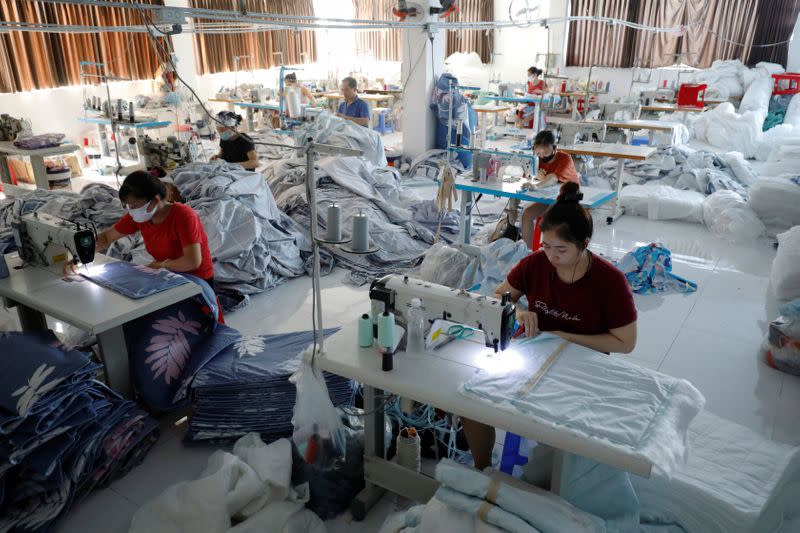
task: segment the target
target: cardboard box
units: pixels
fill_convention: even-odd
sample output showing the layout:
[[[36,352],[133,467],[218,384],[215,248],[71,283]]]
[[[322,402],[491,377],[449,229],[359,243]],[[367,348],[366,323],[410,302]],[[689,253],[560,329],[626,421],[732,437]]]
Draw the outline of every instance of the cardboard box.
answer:
[[[31,165],[28,161],[18,158],[9,157],[8,160],[15,178],[19,182],[31,184],[35,184],[35,180],[33,170]]]

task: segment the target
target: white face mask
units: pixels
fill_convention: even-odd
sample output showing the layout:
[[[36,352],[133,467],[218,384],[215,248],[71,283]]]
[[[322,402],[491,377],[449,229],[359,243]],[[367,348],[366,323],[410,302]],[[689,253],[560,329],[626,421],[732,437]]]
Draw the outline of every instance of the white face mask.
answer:
[[[133,209],[127,208],[127,211],[130,215],[133,220],[138,223],[144,223],[150,221],[156,213],[156,208],[153,208],[152,211],[148,211],[148,207],[150,203],[150,202],[139,208]]]
[[[538,77],[530,75],[532,76],[528,76],[528,81],[533,82],[537,81],[537,78]]]

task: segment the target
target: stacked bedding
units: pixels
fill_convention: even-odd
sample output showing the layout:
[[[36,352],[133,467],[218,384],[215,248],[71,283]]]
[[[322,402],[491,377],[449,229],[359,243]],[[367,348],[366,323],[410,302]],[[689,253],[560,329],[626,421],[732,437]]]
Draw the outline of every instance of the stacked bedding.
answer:
[[[131,402],[123,399],[94,378],[99,368],[85,354],[62,346],[53,332],[0,333],[0,435],[0,531],[50,531],[60,517],[97,487],[105,486],[141,462],[158,438],[159,430],[157,422]]]
[[[251,432],[259,433],[266,442],[293,435],[292,414],[296,396],[296,387],[288,379],[299,367],[301,353],[313,342],[313,332],[303,332],[247,337],[243,337],[223,351],[196,373],[192,384],[193,408],[186,437],[186,441],[222,441],[233,440]],[[331,398],[335,406],[352,404],[354,390],[351,380],[325,372],[324,378]],[[339,329],[326,329],[326,337]]]

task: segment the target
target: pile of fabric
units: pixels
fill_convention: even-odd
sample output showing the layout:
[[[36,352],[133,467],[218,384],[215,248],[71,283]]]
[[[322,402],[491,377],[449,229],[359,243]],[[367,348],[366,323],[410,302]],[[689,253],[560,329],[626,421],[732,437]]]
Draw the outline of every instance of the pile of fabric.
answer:
[[[784,73],[784,68],[780,65],[773,63],[761,62],[751,69],[745,66],[739,59],[734,60],[717,60],[713,62],[710,68],[698,71],[693,74],[691,81],[697,83],[705,83],[709,86],[706,91],[706,97],[724,99],[742,97],[753,82],[759,78],[770,77],[773,73]]]
[[[616,265],[625,275],[629,285],[634,293],[645,294],[671,291],[683,293],[696,292],[697,284],[678,276],[672,272],[671,254],[669,250],[659,243],[650,243],[650,244],[636,248],[621,258]]]
[[[169,488],[142,506],[133,517],[130,533],[171,533],[177,531],[201,531],[209,533],[241,532],[308,533],[325,533],[326,529],[321,520],[312,512],[304,508],[309,499],[309,484],[292,485],[292,444],[288,439],[282,439],[267,445],[255,433],[244,436],[235,443],[231,452],[218,450],[209,458],[207,466],[197,479],[180,483]]]
[[[217,161],[210,163],[194,163],[181,167],[172,173],[171,178],[186,203],[201,215],[209,241],[209,246],[214,262],[215,281],[218,291],[231,296],[238,305],[245,305],[249,295],[262,292],[282,283],[285,279],[300,276],[306,272],[305,261],[301,254],[302,234],[295,227],[291,219],[279,210],[271,191],[266,185],[261,174],[247,171],[236,165]],[[226,308],[235,307],[224,303]]]
[[[601,533],[607,531],[604,521],[571,505],[561,497],[526,484],[500,472],[483,473],[445,459],[436,465],[436,478],[442,485],[431,500],[425,506],[417,506],[397,516],[389,516],[380,533],[467,532],[498,533],[502,532],[525,533],[553,533],[564,531],[579,533]]]
[[[313,342],[313,332],[301,332],[240,338],[221,352],[195,375],[191,386],[193,409],[185,439],[189,441],[228,441],[256,431],[267,442],[292,435],[292,411],[296,397],[296,387],[288,379],[299,367],[301,353]],[[325,372],[325,382],[334,405],[352,405],[354,390],[351,380]],[[326,336],[334,333],[338,329],[327,329]]]
[[[775,235],[800,224],[800,176],[796,173],[777,177],[763,177],[751,188],[748,200],[748,205],[758,216],[764,224],[769,235]]]
[[[95,488],[105,486],[140,463],[158,438],[158,423],[133,403],[123,399],[94,378],[100,366],[90,361],[86,354],[68,349],[50,332],[0,333],[0,432],[0,531],[50,531],[55,522]]]
[[[366,157],[324,157],[315,161],[314,173],[318,210],[318,224],[321,236],[326,231],[327,206],[334,202],[341,207],[341,222],[345,235],[349,234],[353,217],[361,211],[369,218],[371,243],[378,248],[377,252],[365,255],[347,253],[339,246],[326,246],[324,250],[329,258],[333,258],[338,265],[351,271],[350,282],[361,284],[383,275],[411,268],[419,264],[422,256],[434,239],[434,234],[424,225],[414,221],[410,211],[399,207],[402,203],[404,193],[400,181],[399,173],[392,167],[378,167]],[[280,209],[287,213],[306,232],[311,225],[305,182],[305,157],[275,161],[268,164],[265,174]],[[327,141],[344,144],[341,139],[332,134]],[[331,122],[342,119],[328,117]]]

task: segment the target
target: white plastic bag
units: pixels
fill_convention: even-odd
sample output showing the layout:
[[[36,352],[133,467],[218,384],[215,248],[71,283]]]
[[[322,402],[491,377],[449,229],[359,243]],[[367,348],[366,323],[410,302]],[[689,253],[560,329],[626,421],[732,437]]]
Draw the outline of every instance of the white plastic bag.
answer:
[[[427,252],[420,267],[420,277],[426,281],[454,288],[458,287],[462,279],[464,273],[473,258],[459,250],[443,243],[435,243]]]
[[[788,231],[778,235],[778,250],[772,265],[770,280],[774,293],[779,300],[789,300],[800,298],[800,226],[795,226]]]
[[[629,185],[623,188],[620,197],[620,203],[627,213],[647,217],[652,220],[684,220],[692,222],[703,222],[703,203],[705,196],[697,191],[679,190],[669,186],[660,185],[656,186],[646,185]]]
[[[711,233],[730,242],[745,242],[752,241],[763,235],[765,231],[764,225],[752,209],[750,209],[743,197],[734,191],[722,190],[714,193],[705,199],[703,206],[703,217],[706,225]]]
[[[768,229],[768,234],[773,235],[786,230],[794,226],[800,225],[800,185],[795,184],[792,180],[785,177],[765,177],[757,181],[751,188],[749,193],[748,204],[755,212]]]
[[[330,399],[328,391],[320,369],[313,369],[310,363],[311,357],[310,353],[313,347],[309,347],[304,353],[299,369],[290,377],[290,381],[295,384],[297,391],[292,421],[294,429],[292,439],[307,463],[317,465],[323,468],[327,465],[332,465],[335,459],[346,456],[346,432],[338,412]]]
[[[785,114],[783,124],[790,125],[794,128],[800,128],[800,94],[795,94],[790,101]]]
[[[746,91],[739,106],[739,113],[743,114],[749,111],[757,112],[761,117],[762,124],[767,115],[769,104],[773,88],[773,81],[771,77],[762,77],[755,80]]]

